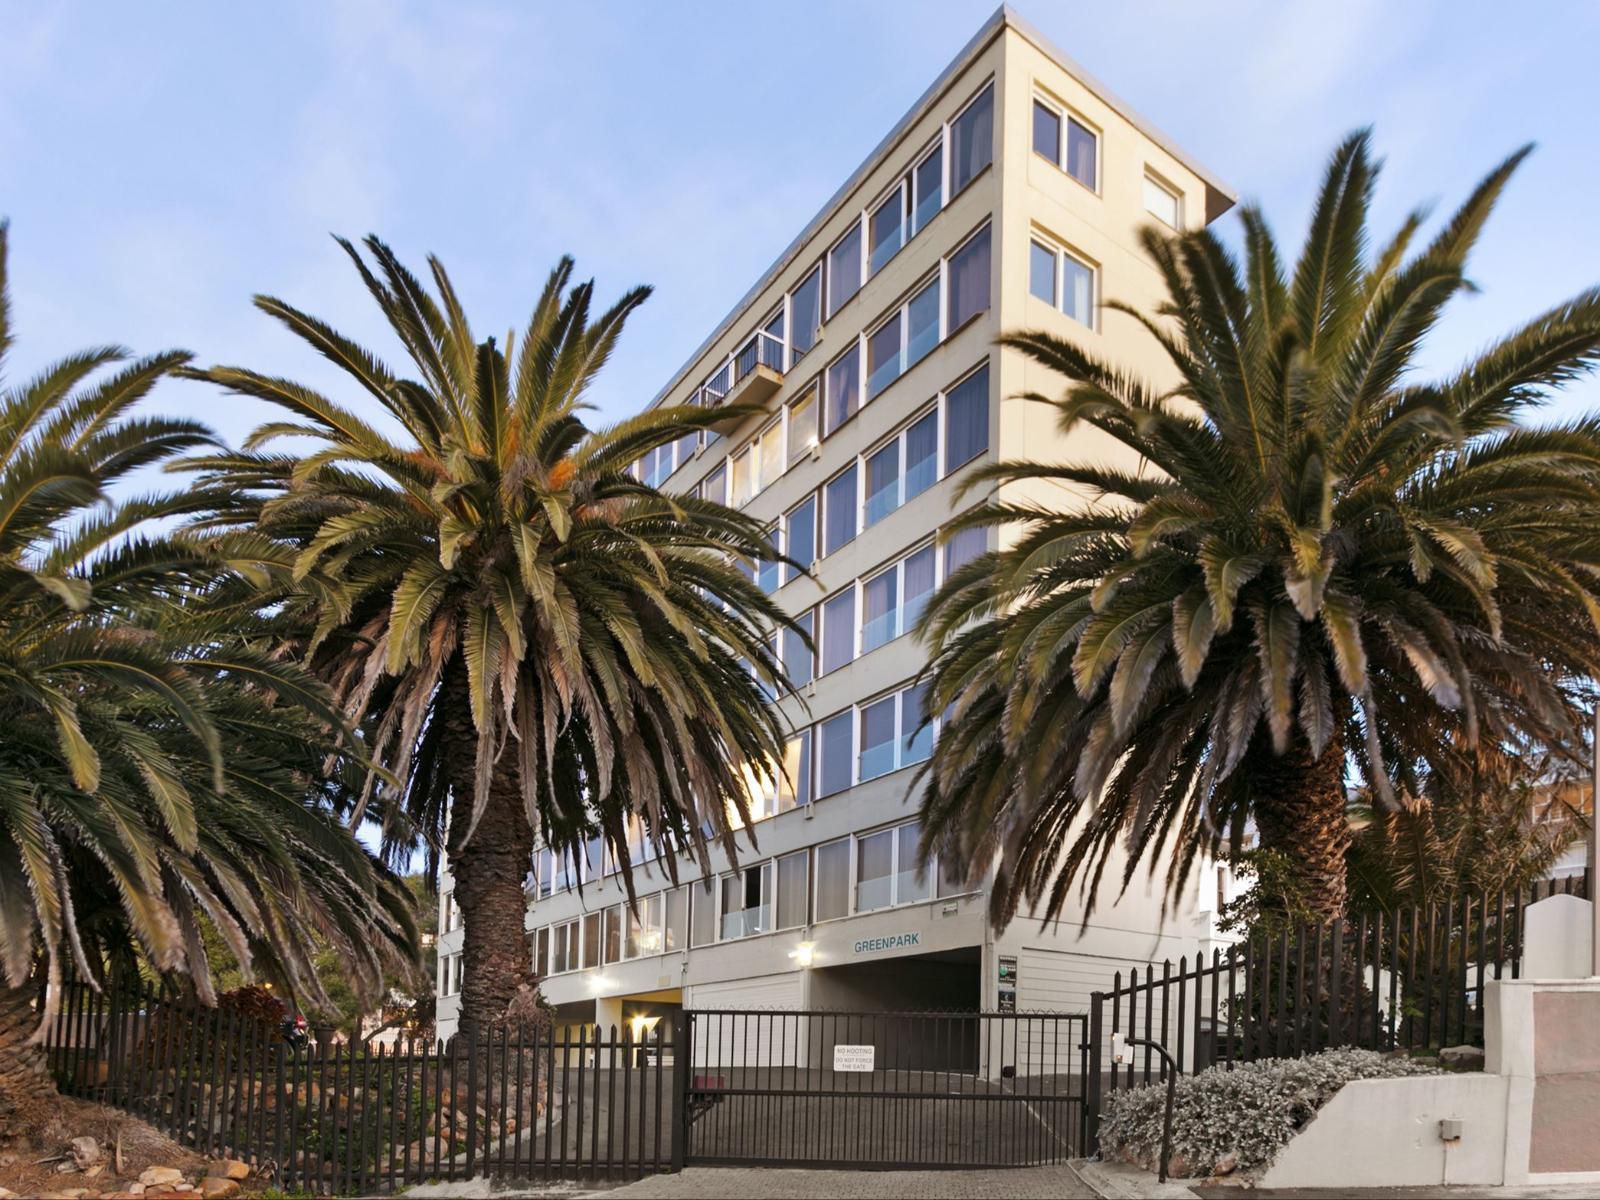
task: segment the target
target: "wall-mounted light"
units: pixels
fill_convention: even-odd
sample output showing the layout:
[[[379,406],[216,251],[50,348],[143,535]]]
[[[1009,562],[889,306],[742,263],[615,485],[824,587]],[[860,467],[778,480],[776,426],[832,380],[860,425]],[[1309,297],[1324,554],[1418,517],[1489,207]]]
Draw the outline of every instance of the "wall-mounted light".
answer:
[[[612,986],[612,981],[607,977],[600,974],[590,976],[589,983],[591,990],[597,993],[607,990]]]
[[[808,968],[813,965],[815,950],[814,942],[805,941],[798,944],[794,950],[790,953],[790,957],[802,968]]]
[[[631,1018],[629,1022],[631,1029],[633,1041],[639,1043],[644,1041],[649,1033],[653,1032],[660,1020],[660,1016],[647,1016],[639,1015]]]

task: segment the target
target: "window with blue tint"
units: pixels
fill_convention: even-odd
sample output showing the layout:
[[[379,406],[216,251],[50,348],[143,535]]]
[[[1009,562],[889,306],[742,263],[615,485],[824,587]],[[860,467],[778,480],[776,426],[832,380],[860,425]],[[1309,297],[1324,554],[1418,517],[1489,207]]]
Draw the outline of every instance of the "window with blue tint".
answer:
[[[951,195],[956,195],[978,174],[992,163],[993,137],[993,87],[991,83],[950,125],[951,167]]]
[[[869,272],[875,274],[892,259],[904,243],[906,231],[906,195],[904,182],[872,212],[869,221]]]
[[[727,504],[727,468],[725,462],[704,477],[700,486],[700,494],[702,498],[721,504]]]
[[[1065,252],[1061,257],[1063,282],[1062,295],[1062,310],[1070,317],[1091,328],[1094,324],[1094,269]]]
[[[901,724],[899,740],[900,752],[900,765],[908,765],[923,761],[931,756],[934,739],[934,728],[932,722],[926,721],[927,715],[924,710],[925,684],[917,684],[900,693],[901,711]]]
[[[787,514],[785,521],[786,529],[786,555],[795,562],[785,565],[785,583],[793,579],[810,567],[816,556],[816,498],[814,493]]]
[[[928,874],[917,862],[917,845],[920,835],[920,826],[914,822],[897,828],[895,899],[896,904],[908,904],[928,899],[931,893]]]
[[[1060,165],[1060,147],[1061,117],[1057,111],[1036,99],[1033,108],[1033,150],[1053,164]]]
[[[831,554],[854,539],[857,531],[857,489],[856,466],[852,464],[824,486],[824,526],[823,555]]]
[[[827,315],[830,319],[860,288],[862,282],[861,263],[862,238],[860,222],[858,218],[847,234],[837,243],[828,255]]]
[[[764,593],[769,595],[776,591],[780,585],[781,578],[780,565],[779,561],[775,558],[762,558],[757,564],[755,580],[758,586]]]
[[[1066,172],[1092,190],[1097,188],[1097,135],[1086,126],[1070,116],[1067,121],[1066,159],[1064,165]]]
[[[822,604],[822,640],[820,673],[824,674],[850,663],[855,655],[855,594],[852,586]]]
[[[904,473],[903,495],[906,502],[915,497],[932,485],[938,478],[937,453],[937,410],[931,411],[908,428],[904,436]]]
[[[847,789],[852,785],[853,733],[854,714],[849,709],[818,725],[818,736],[821,762],[819,776],[818,796],[827,796]]]
[[[947,331],[953,332],[978,315],[988,310],[990,305],[990,230],[987,226],[951,255],[948,262]]]
[[[945,405],[945,475],[988,450],[989,416],[988,369],[986,364],[947,393]]]
[[[902,612],[900,632],[907,633],[914,627],[934,589],[935,583],[935,546],[929,545],[909,556],[902,564]]]
[[[932,281],[913,297],[907,305],[906,317],[908,328],[906,343],[905,366],[907,370],[938,345],[940,337],[939,324],[939,282],[936,276]]]
[[[899,563],[862,584],[862,613],[861,652],[865,654],[899,636]]]
[[[900,439],[895,439],[865,460],[866,496],[864,506],[864,525],[869,527],[898,508],[901,504]]]
[[[896,696],[890,696],[860,708],[860,742],[859,781],[864,782],[895,770],[897,765],[896,726]]]
[[[812,731],[808,728],[802,730],[786,743],[783,776],[779,784],[777,811],[781,813],[811,802],[813,777],[812,764]]]
[[[814,345],[821,325],[821,268],[819,264],[790,295],[792,323],[790,345],[792,359],[797,360]]]
[[[1029,274],[1030,294],[1052,305],[1056,304],[1056,294],[1055,290],[1057,254],[1055,250],[1036,241],[1030,241]]]
[[[914,194],[913,233],[921,230],[942,208],[943,166],[942,140],[936,144],[930,153],[917,164],[912,179]]]
[[[951,535],[944,545],[944,578],[948,579],[957,569],[986,552],[988,548],[988,533],[986,529],[977,527],[970,527],[962,529]]]
[[[868,374],[867,399],[871,400],[900,375],[902,361],[901,346],[902,324],[901,315],[897,313],[867,337]]]
[[[797,628],[785,628],[782,633],[782,663],[784,671],[795,688],[801,687],[814,677],[815,657],[813,648],[807,645],[806,638],[814,638],[815,609],[794,618]]]
[[[889,907],[894,903],[894,865],[895,835],[893,829],[858,837],[857,845],[855,912],[861,913]]]
[[[829,435],[857,411],[860,401],[860,348],[854,344],[829,367],[826,374],[826,401],[823,435]]]

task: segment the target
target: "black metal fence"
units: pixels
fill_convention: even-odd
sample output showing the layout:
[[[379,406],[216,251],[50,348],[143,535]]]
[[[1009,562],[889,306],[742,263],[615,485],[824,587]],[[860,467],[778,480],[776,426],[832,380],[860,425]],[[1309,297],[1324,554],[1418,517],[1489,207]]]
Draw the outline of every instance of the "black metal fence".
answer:
[[[1082,1013],[880,1012],[697,1010],[686,1013],[689,1069],[682,1075],[687,1118],[684,1161],[713,1164],[850,1167],[861,1169],[1010,1166],[1060,1162],[1083,1154],[1085,1139],[1084,1089],[1087,1019]]]
[[[282,1190],[342,1194],[388,1191],[427,1180],[465,1179],[479,1175],[524,1180],[571,1178],[631,1179],[669,1167],[673,1095],[665,1027],[641,1039],[630,1027],[549,1029],[538,1036],[464,1032],[446,1043],[406,1038],[392,1045],[313,1039],[299,1046],[286,1039],[280,1021],[226,1008],[205,1008],[171,991],[126,986],[101,989],[71,985],[47,1043],[48,1061],[63,1092],[126,1109],[204,1153],[243,1158]]]
[[[1580,876],[1539,883],[1525,893],[1465,896],[1445,903],[1357,917],[1324,925],[1301,923],[1245,939],[1223,951],[1116,974],[1111,990],[1092,994],[1087,1043],[1086,1144],[1096,1145],[1099,1115],[1105,1092],[1166,1079],[1166,1066],[1148,1045],[1132,1051],[1120,1067],[1109,1060],[1109,1042],[1115,1032],[1165,1045],[1185,1072],[1272,1057],[1293,1057],[1344,1046],[1385,1051],[1483,1043],[1485,981],[1520,975],[1526,907],[1556,894],[1585,895],[1589,888]]]

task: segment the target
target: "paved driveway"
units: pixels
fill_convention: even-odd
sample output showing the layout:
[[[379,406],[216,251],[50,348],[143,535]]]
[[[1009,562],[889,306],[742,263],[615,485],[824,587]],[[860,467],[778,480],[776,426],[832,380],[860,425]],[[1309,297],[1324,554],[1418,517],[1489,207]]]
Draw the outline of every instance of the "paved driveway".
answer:
[[[706,1200],[806,1200],[813,1197],[865,1200],[877,1198],[919,1197],[936,1200],[1091,1200],[1096,1195],[1068,1165],[989,1170],[871,1171],[691,1167],[678,1174],[656,1176],[606,1192],[606,1200],[664,1200],[698,1198]]]

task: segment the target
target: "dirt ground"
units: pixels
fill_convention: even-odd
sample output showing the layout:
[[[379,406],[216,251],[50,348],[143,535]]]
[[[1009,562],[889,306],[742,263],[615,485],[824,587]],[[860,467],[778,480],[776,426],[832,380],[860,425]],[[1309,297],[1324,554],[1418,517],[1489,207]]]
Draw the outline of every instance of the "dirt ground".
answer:
[[[82,1189],[82,1197],[111,1195],[125,1190],[145,1169],[154,1166],[173,1167],[192,1175],[205,1173],[206,1160],[191,1150],[182,1147],[148,1124],[119,1110],[67,1098],[58,1098],[45,1111],[29,1113],[28,1131],[0,1129],[0,1187],[20,1197],[60,1196]],[[80,1170],[72,1157],[72,1139],[83,1136],[94,1137],[99,1149],[99,1160]]]

